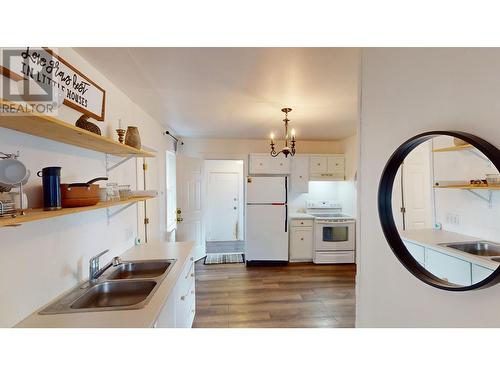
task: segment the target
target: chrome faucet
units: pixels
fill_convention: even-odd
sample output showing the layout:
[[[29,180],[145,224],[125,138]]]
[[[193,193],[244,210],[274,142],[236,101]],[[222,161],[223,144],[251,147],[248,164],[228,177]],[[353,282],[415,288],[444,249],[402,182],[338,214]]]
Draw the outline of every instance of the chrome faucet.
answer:
[[[115,257],[108,263],[102,268],[99,267],[99,258],[103,255],[110,251],[107,249],[89,259],[89,283],[93,283],[108,269],[112,266],[115,267],[121,264],[121,258],[117,256]]]

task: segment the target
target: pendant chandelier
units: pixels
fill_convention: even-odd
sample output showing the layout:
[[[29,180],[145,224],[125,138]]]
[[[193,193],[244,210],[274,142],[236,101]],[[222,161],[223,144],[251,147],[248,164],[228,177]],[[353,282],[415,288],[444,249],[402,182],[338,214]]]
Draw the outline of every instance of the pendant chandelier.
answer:
[[[290,121],[287,116],[292,110],[291,108],[282,108],[281,111],[285,113],[285,119],[283,119],[285,126],[285,144],[281,151],[277,152],[275,149],[274,137],[274,133],[271,133],[271,140],[270,142],[271,150],[270,154],[275,157],[282,153],[287,159],[288,155],[295,156],[295,131],[293,128],[291,131],[290,147],[289,148],[288,141],[289,143],[288,122]]]

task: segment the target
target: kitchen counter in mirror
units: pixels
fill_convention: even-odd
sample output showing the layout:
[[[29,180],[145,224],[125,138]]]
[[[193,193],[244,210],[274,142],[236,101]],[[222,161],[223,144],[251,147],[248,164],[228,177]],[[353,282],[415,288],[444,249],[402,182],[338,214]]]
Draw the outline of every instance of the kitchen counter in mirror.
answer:
[[[121,255],[122,261],[164,259],[177,259],[170,271],[148,303],[144,308],[136,310],[103,311],[47,315],[41,315],[37,313],[53,302],[49,302],[20,322],[14,327],[31,328],[146,328],[154,326],[167,299],[171,295],[185,265],[190,259],[194,242],[162,242],[158,241],[146,244],[135,246]]]
[[[489,269],[494,271],[499,265],[499,263],[491,260],[487,257],[478,256],[448,247],[441,245],[445,244],[467,242],[471,242],[486,241],[486,240],[457,233],[442,230],[428,229],[420,229],[418,230],[413,230],[401,231],[400,235],[403,240],[411,242],[440,252],[475,264]]]

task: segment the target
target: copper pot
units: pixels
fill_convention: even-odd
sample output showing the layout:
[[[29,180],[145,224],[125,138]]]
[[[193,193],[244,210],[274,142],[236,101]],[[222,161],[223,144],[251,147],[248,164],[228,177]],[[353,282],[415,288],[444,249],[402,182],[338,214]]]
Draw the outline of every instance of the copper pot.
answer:
[[[99,185],[93,183],[102,180],[108,180],[108,177],[100,177],[91,180],[85,183],[81,183],[63,184],[60,185],[61,189],[62,207],[66,208],[71,207],[79,207],[95,205],[99,202]]]

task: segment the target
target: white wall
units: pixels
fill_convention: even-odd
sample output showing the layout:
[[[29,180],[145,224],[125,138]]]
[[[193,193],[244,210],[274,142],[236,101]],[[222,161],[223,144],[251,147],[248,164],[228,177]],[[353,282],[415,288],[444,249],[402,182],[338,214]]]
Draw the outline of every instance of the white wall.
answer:
[[[422,49],[381,49],[371,48],[363,50],[362,67],[362,105],[360,137],[361,157],[359,178],[360,234],[360,247],[358,269],[356,326],[361,327],[461,327],[500,326],[499,302],[500,285],[483,290],[467,292],[447,292],[430,287],[415,278],[399,263],[385,241],[379,222],[377,207],[377,189],[382,170],[391,154],[403,141],[419,133],[432,130],[459,130],[476,134],[500,148],[500,135],[498,121],[500,114],[498,99],[500,95],[500,49]]]
[[[442,224],[444,230],[455,232],[495,242],[500,242],[500,194],[494,191],[492,207],[488,208],[488,203],[482,200],[465,190],[441,189],[435,189],[435,203],[436,221]],[[487,174],[499,173],[491,162],[481,159],[478,155],[468,151],[452,152],[434,153],[434,181],[460,181],[467,182],[471,179],[484,179]],[[453,145],[452,137],[438,137],[433,140],[434,148],[449,147]],[[459,215],[459,225],[447,221],[448,214]],[[475,191],[484,197],[488,197],[488,192],[482,191]],[[476,149],[477,154],[484,156]]]
[[[33,311],[88,276],[88,261],[90,257],[107,248],[112,249],[101,261],[106,261],[130,247],[138,233],[142,238],[143,224],[138,222],[138,213],[142,212],[142,203],[140,210],[134,206],[114,217],[108,225],[106,209],[25,224],[20,227],[0,229],[0,263],[2,267],[0,274],[0,327],[12,326]],[[32,170],[32,176],[26,188],[31,207],[41,206],[40,179],[34,175],[44,166],[62,166],[62,181],[67,182],[81,181],[105,175],[105,155],[103,154],[0,128],[0,151],[7,152],[21,151],[21,160]],[[158,150],[158,158],[148,159],[147,188],[165,190],[165,150],[171,148],[171,140],[166,136],[161,136],[162,127],[107,79],[70,48],[61,48],[58,53],[106,90],[106,121],[99,124],[104,136],[113,136],[120,117],[125,125],[138,125],[143,143]],[[148,202],[149,238],[165,237],[165,223],[164,194]],[[134,189],[137,185],[135,172],[139,171],[139,188],[142,188],[142,167],[138,169],[134,159],[112,171],[110,179],[117,182],[131,184]],[[59,118],[73,124],[81,114],[65,106],[60,109]]]

